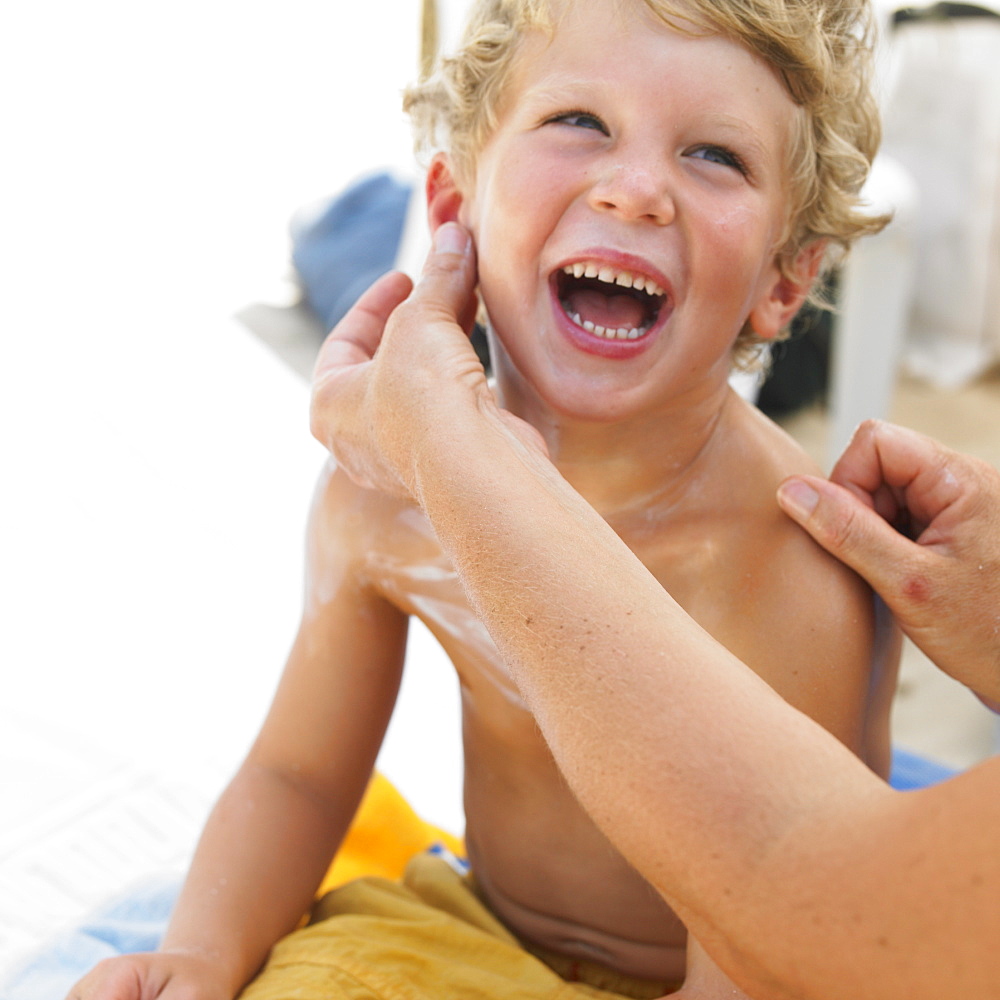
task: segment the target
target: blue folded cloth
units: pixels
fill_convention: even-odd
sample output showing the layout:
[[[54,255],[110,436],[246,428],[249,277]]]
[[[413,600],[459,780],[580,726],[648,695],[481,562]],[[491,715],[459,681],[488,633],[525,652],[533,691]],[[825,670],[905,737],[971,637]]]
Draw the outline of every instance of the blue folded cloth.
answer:
[[[955,775],[957,771],[897,746],[893,748],[890,778],[890,786],[901,791],[912,790],[927,787],[941,782]]]
[[[358,181],[330,200],[320,210],[299,215],[291,224],[292,260],[299,277],[307,303],[328,329],[332,329],[365,290],[380,276],[393,268],[402,236],[412,185],[398,180],[388,173],[380,172]]]
[[[155,950],[162,937],[180,889],[181,877],[176,875],[152,880],[133,889],[104,907],[79,927],[55,937],[42,952],[28,961],[0,991],[0,1000],[62,1000],[76,981],[101,960],[123,954]]]

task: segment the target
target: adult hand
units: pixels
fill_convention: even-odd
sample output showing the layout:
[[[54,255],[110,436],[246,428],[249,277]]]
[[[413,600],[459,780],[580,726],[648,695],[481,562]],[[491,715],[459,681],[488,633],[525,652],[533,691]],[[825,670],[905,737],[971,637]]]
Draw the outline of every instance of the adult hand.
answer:
[[[1000,473],[985,462],[957,453],[918,433],[878,421],[867,421],[860,427],[827,481],[798,475],[782,484],[778,496],[781,507],[822,545],[866,579],[892,610],[906,634],[942,669],[971,688],[989,706],[1000,712]]]
[[[232,1000],[233,993],[219,967],[203,956],[178,952],[157,952],[125,955],[100,962],[70,990],[66,1000]]]
[[[479,408],[491,408],[498,413],[482,367],[467,337],[475,319],[475,257],[470,236],[458,225],[451,223],[439,226],[423,272],[413,290],[407,276],[392,272],[373,284],[327,338],[319,354],[313,377],[311,424],[313,435],[331,451],[340,466],[360,485],[396,495],[414,495],[417,463],[422,444],[430,438],[440,443],[457,420],[466,420]]]

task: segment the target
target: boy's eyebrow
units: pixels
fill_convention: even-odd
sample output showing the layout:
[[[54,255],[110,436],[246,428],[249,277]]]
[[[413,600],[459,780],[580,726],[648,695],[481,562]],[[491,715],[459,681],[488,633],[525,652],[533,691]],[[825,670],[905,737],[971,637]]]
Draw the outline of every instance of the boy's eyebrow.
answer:
[[[595,86],[594,81],[585,78],[560,80],[552,83],[541,82],[532,87],[527,88],[522,96],[524,101],[529,104],[552,104],[572,106],[577,106],[588,99],[591,94],[598,95],[600,87]]]

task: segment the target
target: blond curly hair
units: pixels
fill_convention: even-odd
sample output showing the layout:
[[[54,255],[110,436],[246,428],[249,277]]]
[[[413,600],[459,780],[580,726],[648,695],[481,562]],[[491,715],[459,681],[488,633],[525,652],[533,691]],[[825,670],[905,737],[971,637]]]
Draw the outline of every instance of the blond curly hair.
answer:
[[[788,156],[789,199],[786,228],[776,254],[782,272],[793,279],[799,251],[819,240],[827,245],[826,267],[835,266],[857,237],[879,231],[889,220],[864,209],[859,196],[881,138],[881,122],[871,88],[874,23],[869,0],[636,0],[672,29],[689,33],[719,34],[741,44],[768,63],[780,76],[797,108]],[[430,76],[404,93],[404,108],[411,115],[418,153],[447,149],[458,177],[468,183],[475,178],[475,159],[496,127],[504,88],[524,34],[531,29],[554,30],[565,0],[475,0],[458,51],[440,60]],[[736,354],[744,360],[755,353],[759,339],[748,329],[737,340]]]

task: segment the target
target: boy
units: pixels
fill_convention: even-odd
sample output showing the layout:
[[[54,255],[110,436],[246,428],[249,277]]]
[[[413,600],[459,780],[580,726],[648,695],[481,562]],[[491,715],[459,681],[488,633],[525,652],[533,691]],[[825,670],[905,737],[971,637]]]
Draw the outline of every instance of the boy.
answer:
[[[456,219],[474,233],[499,403],[538,429],[561,473],[590,501],[688,613],[792,703],[814,717],[881,772],[887,769],[887,717],[894,662],[876,631],[871,593],[782,517],[773,500],[778,482],[811,466],[794,443],[727,388],[733,358],[784,330],[812,287],[827,241],[845,244],[865,229],[855,198],[878,135],[865,79],[864,4],[842,0],[644,0],[486,0],[474,14],[462,53],[407,101],[421,131],[447,139],[427,173],[431,228]],[[659,996],[681,986],[680,997],[739,996],[657,895],[618,855],[572,796],[425,519],[410,502],[362,489],[332,466],[321,479],[311,520],[307,595],[301,627],[263,731],[210,818],[161,953],[118,960],[83,980],[78,997],[233,997],[258,970],[274,943],[299,922],[363,795],[398,689],[409,614],[419,615],[439,638],[458,670],[462,692],[469,877],[453,874],[444,862],[417,858],[404,887],[364,880],[333,893],[319,907],[313,924],[282,941],[245,997]]]

